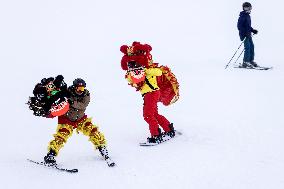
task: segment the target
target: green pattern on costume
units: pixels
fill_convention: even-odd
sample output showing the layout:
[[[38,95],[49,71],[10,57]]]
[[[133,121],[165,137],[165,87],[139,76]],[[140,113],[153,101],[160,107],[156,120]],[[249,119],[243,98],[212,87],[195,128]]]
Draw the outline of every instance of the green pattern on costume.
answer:
[[[51,95],[47,97],[48,99],[52,96],[58,93],[60,91],[56,90],[53,90],[51,93]]]

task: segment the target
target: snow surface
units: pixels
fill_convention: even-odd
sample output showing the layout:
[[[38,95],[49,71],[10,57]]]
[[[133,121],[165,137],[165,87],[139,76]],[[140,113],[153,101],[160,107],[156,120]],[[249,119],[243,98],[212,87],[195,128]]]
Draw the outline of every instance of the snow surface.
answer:
[[[34,0],[2,0],[0,4],[0,51],[1,73],[1,136],[0,189],[19,188],[39,189],[52,188],[125,188],[150,189],[154,188],[197,189],[284,189],[284,121],[283,116],[284,98],[283,33],[283,1],[278,0],[262,1],[252,1],[253,7],[252,15],[253,25],[260,32],[254,39],[256,50],[256,61],[262,66],[273,66],[274,70],[264,71],[224,68],[240,43],[236,23],[243,1],[235,0],[174,0],[155,0],[133,1],[129,0],[111,1],[83,0],[79,1],[63,0],[50,0],[46,1]],[[61,166],[80,169],[78,174],[68,174],[45,168],[26,162],[27,158],[41,161],[46,152],[47,145],[56,129],[56,119],[47,119],[34,117],[25,104],[35,85],[43,77],[55,76],[62,73],[69,85],[74,78],[81,77],[85,79],[92,94],[92,100],[87,110],[87,114],[92,117],[106,136],[110,153],[117,166],[113,168],[109,168],[85,136],[74,133],[60,153],[57,161]],[[155,61],[172,68],[181,85],[181,99],[175,104],[169,107],[160,106],[160,112],[167,116],[184,135],[173,140],[155,147],[147,148],[138,146],[148,135],[147,125],[142,118],[142,97],[128,86],[124,78],[124,73],[120,68],[120,61],[122,54],[119,49],[122,44],[130,44],[135,40],[151,44],[153,48],[152,54]]]

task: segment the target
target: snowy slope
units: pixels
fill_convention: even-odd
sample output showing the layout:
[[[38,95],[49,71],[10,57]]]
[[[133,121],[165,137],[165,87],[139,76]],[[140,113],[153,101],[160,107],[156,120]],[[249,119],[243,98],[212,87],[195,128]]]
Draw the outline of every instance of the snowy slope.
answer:
[[[2,136],[1,134],[0,188],[84,188],[151,188],[240,189],[280,189],[284,187],[284,153],[282,145],[284,141],[283,99],[284,61],[282,54],[284,41],[283,35],[284,27],[280,24],[283,17],[283,2],[274,0],[267,2],[252,1],[253,7],[252,17],[255,28],[259,30],[259,35],[255,36],[256,59],[259,64],[273,66],[274,70],[266,71],[244,70],[231,68],[224,70],[225,66],[240,42],[236,28],[236,23],[242,2],[238,0],[199,0],[152,1],[148,0],[137,2],[128,0],[114,1],[66,1],[11,0],[0,2],[0,26],[1,98]],[[110,153],[117,166],[109,169],[85,136],[74,133],[60,153],[58,163],[66,167],[79,169],[79,174],[66,174],[34,165],[26,161],[27,157],[40,161],[46,153],[47,144],[51,140],[56,128],[56,119],[46,119],[34,117],[25,104],[36,83],[43,77],[55,76],[62,73],[69,85],[75,77],[85,78],[92,100],[87,111],[107,137]],[[153,46],[152,54],[155,61],[170,66],[181,84],[181,99],[175,105],[168,107],[159,106],[160,111],[169,118],[184,135],[170,142],[151,148],[138,147],[138,143],[148,136],[147,126],[142,117],[142,97],[128,86],[124,78],[124,73],[120,68],[120,45],[131,44],[134,39]]]

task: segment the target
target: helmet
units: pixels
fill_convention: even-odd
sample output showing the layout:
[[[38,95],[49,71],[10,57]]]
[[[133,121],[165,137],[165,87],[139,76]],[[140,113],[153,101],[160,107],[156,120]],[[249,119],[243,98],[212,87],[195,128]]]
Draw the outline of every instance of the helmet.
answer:
[[[252,7],[251,3],[247,2],[244,2],[242,6],[244,10],[245,7]]]
[[[73,82],[73,86],[77,87],[80,86],[86,87],[86,83],[83,79],[79,78],[75,79]]]

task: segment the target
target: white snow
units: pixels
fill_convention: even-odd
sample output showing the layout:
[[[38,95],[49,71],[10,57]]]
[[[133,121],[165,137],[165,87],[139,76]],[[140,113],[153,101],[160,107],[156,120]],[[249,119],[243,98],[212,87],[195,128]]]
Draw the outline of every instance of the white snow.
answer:
[[[142,1],[52,0],[47,1],[31,0],[10,0],[0,2],[0,15],[1,109],[0,188],[7,189],[27,188],[31,189],[60,188],[107,188],[124,189],[128,188],[147,189],[157,188],[172,189],[280,189],[284,188],[284,136],[283,101],[284,93],[283,39],[284,28],[282,24],[284,3],[280,0],[262,1],[251,1],[253,6],[252,17],[253,25],[260,33],[254,37],[256,60],[262,66],[274,66],[273,70],[264,71],[233,69],[231,65],[227,70],[223,69],[240,43],[236,23],[243,1],[235,0],[194,0],[146,0]],[[42,160],[47,151],[47,145],[56,129],[57,120],[35,117],[25,104],[32,92],[34,85],[44,77],[56,76],[62,74],[69,85],[77,76],[85,79],[92,98],[87,113],[100,128],[107,138],[111,157],[118,165],[110,169],[84,135],[74,133],[57,158],[59,164],[65,167],[80,169],[78,174],[64,173],[29,163],[25,159]],[[177,103],[169,107],[160,106],[160,112],[169,118],[184,135],[166,143],[153,147],[141,147],[137,145],[148,136],[147,126],[142,117],[142,99],[139,93],[128,86],[120,66],[122,54],[119,49],[122,44],[130,44],[135,40],[152,45],[153,49],[152,54],[155,61],[172,68],[180,83],[181,97]]]

